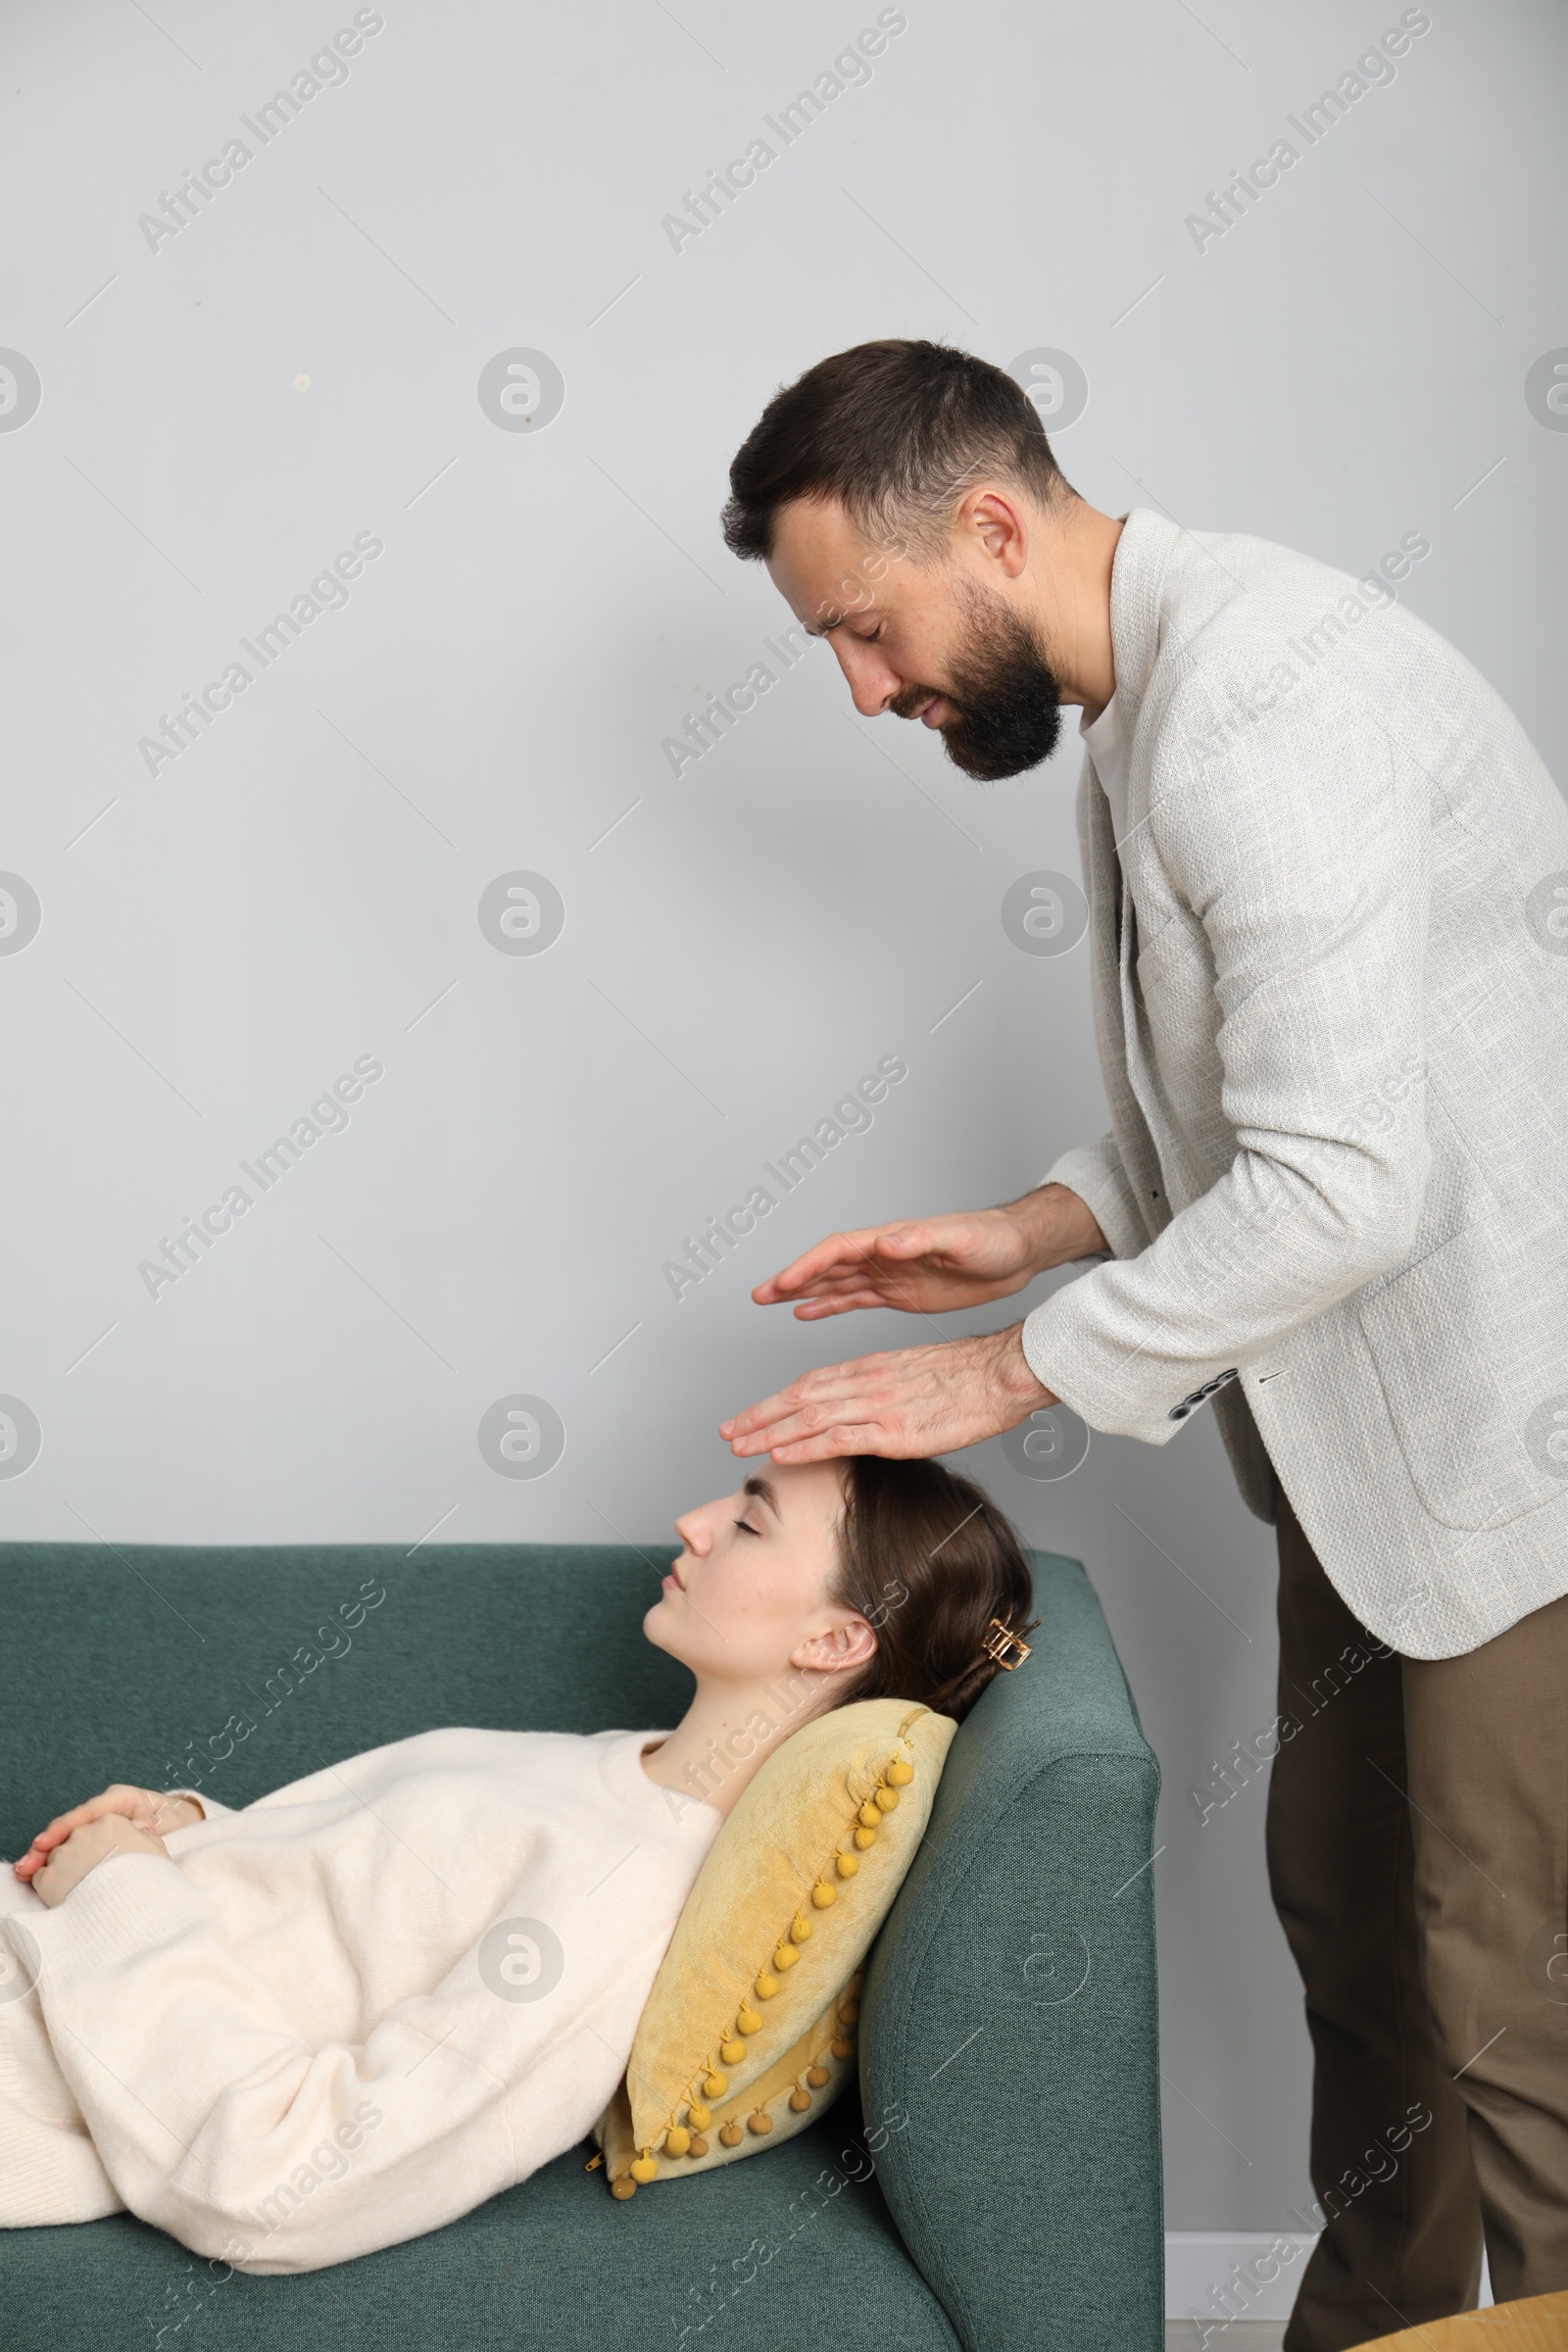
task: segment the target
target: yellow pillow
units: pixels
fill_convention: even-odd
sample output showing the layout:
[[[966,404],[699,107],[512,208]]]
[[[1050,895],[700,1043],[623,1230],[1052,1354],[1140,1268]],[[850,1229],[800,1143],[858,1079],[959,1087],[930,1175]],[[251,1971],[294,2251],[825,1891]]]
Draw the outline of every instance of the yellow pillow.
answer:
[[[624,2081],[594,2128],[612,2193],[629,2198],[640,2180],[684,2177],[736,2159],[802,2129],[837,2096],[853,2068],[861,1965],[919,1844],[956,1722],[900,1698],[852,1702],[803,1726],[763,1762],[715,1838],[681,1913],[641,2019]]]

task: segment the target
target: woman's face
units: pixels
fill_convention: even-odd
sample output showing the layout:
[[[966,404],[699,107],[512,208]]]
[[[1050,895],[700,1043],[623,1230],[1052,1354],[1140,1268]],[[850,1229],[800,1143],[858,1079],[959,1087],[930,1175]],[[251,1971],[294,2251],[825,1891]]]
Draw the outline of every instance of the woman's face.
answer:
[[[674,1524],[685,1547],[663,1580],[662,1594],[643,1619],[647,1638],[706,1678],[755,1686],[792,1667],[831,1669],[837,1661],[859,1664],[875,1649],[875,1639],[862,1616],[829,1601],[825,1591],[837,1556],[837,1534],[843,1508],[842,1466],[837,1461],[786,1466],[769,1461],[733,1493],[684,1513]]]

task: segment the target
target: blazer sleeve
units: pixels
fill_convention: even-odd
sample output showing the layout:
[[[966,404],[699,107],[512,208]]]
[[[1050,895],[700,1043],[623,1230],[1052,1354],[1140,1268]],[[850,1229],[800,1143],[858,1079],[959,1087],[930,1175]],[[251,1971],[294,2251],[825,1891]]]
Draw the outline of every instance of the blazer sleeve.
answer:
[[[1057,1182],[1076,1193],[1093,1212],[1109,1245],[1109,1250],[1089,1252],[1080,1263],[1100,1263],[1109,1256],[1120,1258],[1136,1255],[1150,1239],[1112,1131],[1094,1143],[1075,1147],[1060,1154],[1039,1182],[1039,1186]]]
[[[474,1949],[428,1994],[403,2000],[359,2042],[304,2043],[272,1991],[225,1943],[208,1894],[169,1857],[125,1853],[101,1861],[57,1907],[26,1919],[38,1956],[38,1993],[51,2042],[112,2181],[128,2209],[197,2252],[259,2275],[309,2271],[421,2234],[465,2213],[574,2143],[612,2092],[623,2060],[594,2036],[588,2022],[608,1990],[597,1981],[568,2001],[497,1997]]]
[[[1305,684],[1249,725],[1224,727],[1200,674],[1174,695],[1160,731],[1149,826],[1187,933],[1184,992],[1209,1000],[1200,963],[1206,939],[1222,1110],[1235,1150],[1226,1171],[1136,1255],[1098,1265],[1037,1306],[1024,1323],[1023,1349],[1038,1378],[1095,1428],[1162,1444],[1175,1434],[1208,1383],[1218,1385],[1409,1251],[1430,1167],[1424,1086],[1423,983],[1431,850],[1424,781],[1341,674],[1313,689]]]

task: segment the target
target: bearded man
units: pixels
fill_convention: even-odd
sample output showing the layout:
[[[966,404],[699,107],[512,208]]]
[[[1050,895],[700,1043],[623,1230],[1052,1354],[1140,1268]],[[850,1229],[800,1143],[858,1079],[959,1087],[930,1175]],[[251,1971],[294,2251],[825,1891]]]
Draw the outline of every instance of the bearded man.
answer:
[[[1072,707],[1087,750],[1078,796],[1098,1044],[1112,1124],[1008,1205],[833,1234],[752,1294],[810,1320],[880,1304],[926,1316],[1017,1294],[1042,1270],[1088,1259],[1088,1270],[1002,1331],[819,1368],[722,1425],[734,1452],[801,1463],[846,1453],[929,1454],[976,1444],[1061,1400],[1093,1428],[1163,1446],[1210,1399],[1245,1500],[1278,1531],[1281,1716],[1298,1726],[1271,1768],[1267,1841],[1273,1897],[1303,1980],[1315,2063],[1310,2170],[1325,2223],[1285,2338],[1287,2352],[1331,2352],[1475,2305],[1484,2241],[1498,2300],[1568,2287],[1568,810],[1516,718],[1465,658],[1396,601],[1416,535],[1361,581],[1255,536],[1188,530],[1150,507],[1104,515],[1063,479],[1032,402],[1008,375],[958,349],[889,339],[828,357],[772,399],[733,462],[723,530],[735,555],[762,562],[801,624],[832,645],[858,712],[924,722],[968,776],[1007,778],[1046,760]],[[1299,1702],[1350,1649],[1362,1663],[1313,1714]],[[1382,2178],[1356,2169],[1394,2129],[1401,2153]]]

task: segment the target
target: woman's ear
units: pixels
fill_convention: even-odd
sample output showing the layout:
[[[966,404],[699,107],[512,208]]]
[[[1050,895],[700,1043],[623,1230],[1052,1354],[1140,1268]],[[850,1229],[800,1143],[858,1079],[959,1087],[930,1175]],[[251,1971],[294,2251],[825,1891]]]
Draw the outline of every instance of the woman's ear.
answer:
[[[791,1654],[790,1663],[794,1667],[832,1673],[859,1667],[869,1662],[878,1649],[877,1636],[866,1619],[856,1613],[840,1624],[802,1642]]]

